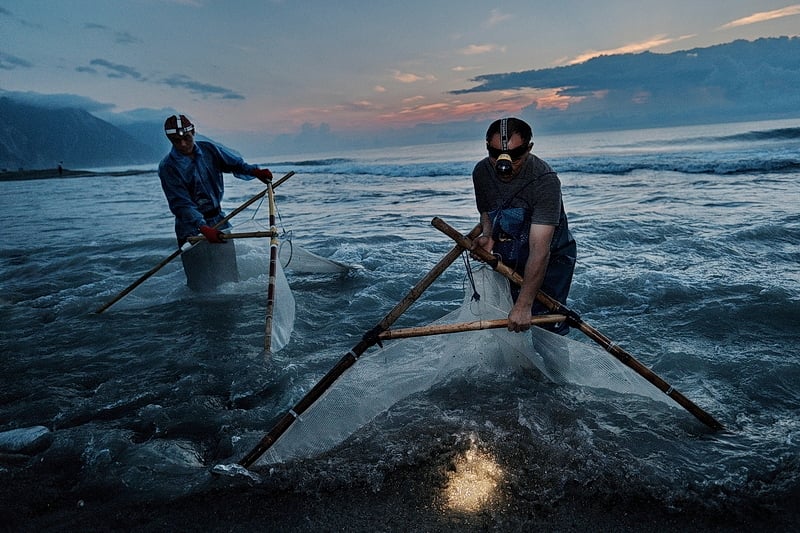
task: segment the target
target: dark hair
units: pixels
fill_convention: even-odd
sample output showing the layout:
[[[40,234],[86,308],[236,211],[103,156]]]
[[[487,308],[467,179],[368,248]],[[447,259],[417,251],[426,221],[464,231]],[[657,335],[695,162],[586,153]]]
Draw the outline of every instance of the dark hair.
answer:
[[[517,118],[510,117],[506,119],[507,121],[507,130],[509,138],[516,132],[522,139],[524,144],[530,143],[533,135],[531,127],[524,121]],[[498,119],[491,124],[488,129],[486,135],[486,142],[488,143],[495,134],[500,134],[501,124],[502,119]]]

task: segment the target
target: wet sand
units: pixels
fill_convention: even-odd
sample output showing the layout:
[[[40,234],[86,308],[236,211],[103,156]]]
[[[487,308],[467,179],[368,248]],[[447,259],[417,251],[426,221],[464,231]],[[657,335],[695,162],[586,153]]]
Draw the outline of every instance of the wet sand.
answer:
[[[501,498],[482,510],[468,514],[448,510],[442,497],[443,479],[440,468],[427,465],[400,468],[388,474],[377,487],[364,484],[321,488],[313,493],[298,493],[291,488],[270,486],[266,484],[219,487],[169,500],[139,495],[135,500],[108,491],[75,489],[75,470],[61,469],[59,475],[36,473],[37,469],[1,461],[0,468],[4,482],[0,491],[3,531],[288,531],[351,531],[355,532],[394,531],[418,532],[509,531],[642,531],[678,532],[693,531],[794,531],[800,517],[796,511],[800,498],[797,493],[779,510],[768,512],[742,509],[742,513],[715,512],[704,509],[678,512],[664,507],[662,503],[629,495],[595,498],[580,487],[568,487],[558,502],[546,504],[515,496],[513,487],[503,487]]]

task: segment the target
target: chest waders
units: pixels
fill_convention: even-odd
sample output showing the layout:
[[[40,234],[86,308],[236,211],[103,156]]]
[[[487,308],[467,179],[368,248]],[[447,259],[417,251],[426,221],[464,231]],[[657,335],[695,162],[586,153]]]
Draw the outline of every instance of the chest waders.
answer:
[[[492,237],[494,241],[493,253],[500,256],[502,262],[524,276],[525,267],[529,256],[530,214],[526,208],[501,208],[488,213],[492,224]],[[561,224],[556,229],[550,245],[550,256],[541,290],[565,305],[571,284],[576,258],[576,244],[567,230],[563,232]],[[564,335],[568,332],[569,328],[565,323],[541,325],[546,329]],[[550,311],[536,300],[531,309],[533,315],[545,314]],[[516,302],[521,287],[511,282],[510,289],[512,300]]]

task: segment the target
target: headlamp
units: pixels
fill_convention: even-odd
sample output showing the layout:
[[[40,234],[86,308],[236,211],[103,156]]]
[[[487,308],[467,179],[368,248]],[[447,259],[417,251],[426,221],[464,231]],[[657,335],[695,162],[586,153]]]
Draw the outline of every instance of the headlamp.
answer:
[[[513,166],[511,157],[509,153],[508,146],[509,140],[507,118],[503,118],[500,125],[501,147],[502,153],[498,155],[495,164],[495,170],[499,177],[504,178],[508,178],[512,176],[513,172]]]
[[[165,129],[165,133],[168,137],[173,136],[184,136],[185,134],[194,133],[194,126],[190,120],[184,115],[172,115],[166,119],[164,127]]]
[[[495,170],[498,176],[502,178],[508,178],[512,176],[513,172],[513,166],[511,156],[507,153],[501,153],[497,158],[495,164]]]

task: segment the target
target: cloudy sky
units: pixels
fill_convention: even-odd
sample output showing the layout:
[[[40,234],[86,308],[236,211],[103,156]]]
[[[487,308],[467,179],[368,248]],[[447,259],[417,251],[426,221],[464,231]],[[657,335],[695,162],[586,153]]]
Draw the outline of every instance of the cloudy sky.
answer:
[[[555,89],[470,91],[482,76],[578,64],[598,55],[648,51],[664,53],[759,37],[796,36],[800,31],[800,4],[785,0],[529,0],[490,2],[466,0],[327,1],[231,0],[0,0],[0,91],[68,95],[85,106],[121,113],[139,109],[161,110],[169,108],[183,110],[207,131],[222,133],[248,132],[297,133],[304,124],[327,124],[333,132],[372,132],[378,137],[384,129],[463,120],[486,121],[533,105],[542,109],[566,104]]]

